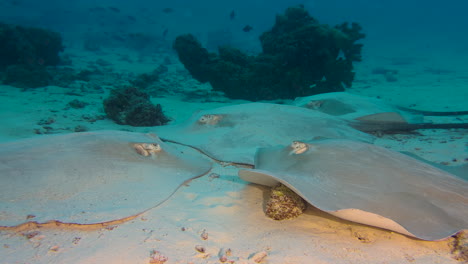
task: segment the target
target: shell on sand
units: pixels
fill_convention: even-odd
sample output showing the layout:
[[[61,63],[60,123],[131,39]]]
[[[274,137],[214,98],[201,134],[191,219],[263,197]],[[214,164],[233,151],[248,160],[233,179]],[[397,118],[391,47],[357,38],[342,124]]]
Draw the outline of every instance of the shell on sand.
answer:
[[[187,155],[183,155],[174,147],[162,142],[153,134],[147,134],[116,131],[101,131],[60,135],[44,136],[1,144],[0,149],[0,226],[15,226],[28,221],[35,221],[41,223],[54,220],[66,223],[91,224],[117,220],[141,213],[165,201],[182,184],[190,179],[206,174],[211,168],[211,163],[204,158]]]
[[[322,210],[344,219],[387,229],[425,240],[440,240],[468,227],[468,182],[430,165],[402,154],[375,145],[344,139],[326,139],[307,142],[307,151],[302,150],[298,152],[297,142],[285,147],[259,148],[255,158],[255,170],[239,170],[239,176],[246,181],[271,186],[281,182],[303,197],[309,203]]]

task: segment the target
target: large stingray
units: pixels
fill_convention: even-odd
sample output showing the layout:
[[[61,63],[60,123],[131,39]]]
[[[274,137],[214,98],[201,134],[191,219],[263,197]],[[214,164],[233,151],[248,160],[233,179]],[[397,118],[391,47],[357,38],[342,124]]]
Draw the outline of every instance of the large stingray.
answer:
[[[468,124],[459,122],[451,123],[440,123],[436,124],[429,122],[424,122],[424,117],[429,116],[450,116],[467,115],[468,111],[439,112],[418,110],[414,109],[391,105],[379,99],[356,95],[343,92],[335,92],[315,95],[307,97],[298,98],[294,101],[294,105],[317,111],[347,120],[352,127],[365,132],[373,132],[392,133],[407,132],[419,129],[435,129],[468,128]]]
[[[293,140],[299,139],[308,140],[316,137],[347,138],[365,141],[372,141],[373,137],[350,127],[344,120],[316,111],[294,106],[262,103],[250,103],[238,105],[228,106],[199,112],[183,123],[178,125],[173,125],[155,128],[156,133],[163,139],[189,145],[202,151],[206,154],[216,159],[229,162],[252,164],[257,148],[287,144]]]
[[[423,120],[423,115],[420,113],[404,111],[397,107],[387,103],[380,99],[368,97],[342,92],[333,92],[298,98],[293,103],[294,105],[315,110],[334,116],[338,116],[347,120],[360,120],[358,119],[372,120],[373,117],[380,121],[406,122],[413,123],[421,123]]]
[[[205,158],[183,155],[173,147],[162,142],[153,134],[148,134],[114,131],[102,131],[61,135],[46,136],[0,144],[0,226],[14,226],[29,221],[42,223],[53,220],[69,223],[90,224],[112,221],[138,214],[163,202],[184,182],[208,172],[212,166]]]
[[[313,140],[309,143],[296,142],[286,147],[261,148],[256,155],[254,170],[241,170],[238,176],[247,181],[272,186],[280,181],[300,195],[311,204],[322,210],[344,219],[387,229],[425,240],[437,240],[445,238],[463,229],[468,228],[468,183],[448,173],[400,153],[370,144],[342,139]]]

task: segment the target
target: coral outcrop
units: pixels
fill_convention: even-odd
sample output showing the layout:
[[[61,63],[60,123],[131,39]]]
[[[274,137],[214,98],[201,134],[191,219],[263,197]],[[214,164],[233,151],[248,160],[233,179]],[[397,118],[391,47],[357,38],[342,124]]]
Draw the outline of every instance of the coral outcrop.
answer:
[[[267,216],[275,220],[283,220],[295,218],[302,214],[306,207],[307,203],[300,196],[295,193],[283,184],[279,184],[272,188],[269,199],[267,203],[265,212]]]
[[[354,78],[353,62],[361,60],[361,52],[362,44],[355,43],[365,36],[361,32],[361,27],[356,23],[344,23],[333,27],[321,24],[315,19],[302,7],[291,7],[286,10],[285,14],[277,16],[275,24],[271,30],[263,33],[260,37],[262,52],[256,56],[250,56],[235,48],[224,46],[219,48],[217,53],[209,53],[192,34],[178,36],[173,45],[179,56],[180,60],[195,79],[203,83],[209,82],[215,90],[224,92],[228,97],[236,99],[245,99],[254,101],[284,98],[292,98],[327,92],[343,91],[345,87],[350,87]]]
[[[150,102],[149,95],[140,91],[136,88],[127,88],[125,89],[113,90],[110,95],[103,103],[105,112],[110,119],[114,120],[118,124],[134,126],[157,126],[166,124],[169,120],[163,113],[160,104],[154,105]]]
[[[24,88],[33,88],[47,85],[51,78],[47,72],[45,67],[58,65],[60,61],[59,53],[63,50],[62,39],[59,33],[54,32],[38,28],[17,26],[0,23],[0,71],[4,72],[4,83]]]

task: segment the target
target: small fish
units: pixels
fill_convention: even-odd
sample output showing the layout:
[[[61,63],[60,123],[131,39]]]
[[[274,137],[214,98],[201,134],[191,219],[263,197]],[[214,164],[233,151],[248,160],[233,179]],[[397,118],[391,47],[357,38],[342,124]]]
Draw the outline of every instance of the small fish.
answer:
[[[234,10],[232,10],[229,16],[230,18],[230,20],[234,20],[236,16],[236,14]]]
[[[132,16],[128,15],[127,18],[128,19],[134,22],[136,22],[136,18]]]
[[[169,8],[164,8],[162,11],[167,14],[174,12],[174,10],[175,9],[171,8],[167,7]]]
[[[166,37],[168,33],[168,29],[166,28],[163,32],[162,36],[163,34],[163,37]]]
[[[122,11],[118,8],[110,6],[109,8],[108,6],[108,9],[114,12],[119,13]]]
[[[245,32],[249,32],[254,28],[249,25],[246,25],[242,30]]]

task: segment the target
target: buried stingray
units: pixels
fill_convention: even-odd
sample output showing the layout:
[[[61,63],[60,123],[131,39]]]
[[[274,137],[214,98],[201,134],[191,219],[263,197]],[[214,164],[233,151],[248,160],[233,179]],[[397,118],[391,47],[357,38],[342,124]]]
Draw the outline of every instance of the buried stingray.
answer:
[[[116,131],[102,131],[40,137],[1,144],[0,153],[0,227],[15,226],[30,221],[41,223],[56,221],[64,223],[89,224],[103,223],[122,219],[139,214],[165,201],[182,184],[190,179],[206,174],[211,168],[211,164],[206,159],[185,154],[183,155],[174,147],[161,142],[155,135]]]
[[[392,105],[388,104],[382,100],[343,92],[334,92],[298,98],[293,103],[294,105],[321,112],[333,116],[348,120],[351,126],[361,131],[368,132],[397,133],[405,133],[420,129],[439,129],[462,128],[468,128],[468,124],[464,123],[444,123],[440,124],[428,123],[424,123],[424,118],[428,116],[451,116],[468,115],[468,111],[439,112],[429,111],[424,111]]]
[[[311,141],[310,143],[296,142],[286,147],[259,148],[255,158],[255,170],[239,170],[239,176],[246,181],[274,187],[279,182],[287,186],[317,208],[344,219],[395,231],[407,235],[426,240],[440,240],[468,227],[468,183],[446,172],[407,156],[375,145],[343,139],[326,139]]]
[[[288,144],[291,140],[301,139],[306,140],[317,137],[344,138],[372,142],[374,137],[350,127],[347,121],[316,111],[294,106],[263,103],[249,103],[238,105],[229,106],[198,112],[182,124],[159,127],[155,127],[154,131],[164,140],[191,146],[211,157],[218,160],[237,163],[252,164],[257,148]]]
[[[355,107],[332,104],[328,112],[315,111],[302,107],[295,106],[263,103],[252,103],[222,107],[198,112],[181,124],[155,127],[154,131],[164,140],[194,147],[212,158],[222,161],[247,164],[253,164],[253,158],[257,148],[288,144],[294,140],[308,140],[319,137],[332,138],[343,138],[371,142],[376,138],[363,132],[412,130],[430,127],[447,128],[445,124],[408,124],[400,115],[379,111],[387,111],[394,109],[387,106],[382,106],[381,102],[371,102],[362,105],[365,110],[361,111]],[[340,113],[330,114],[331,108],[338,109]],[[368,98],[360,98],[365,102]],[[457,124],[463,126],[468,126],[468,124]],[[364,118],[359,119],[363,115],[368,115]],[[372,115],[377,112],[377,116]],[[448,127],[453,127],[451,123]]]

